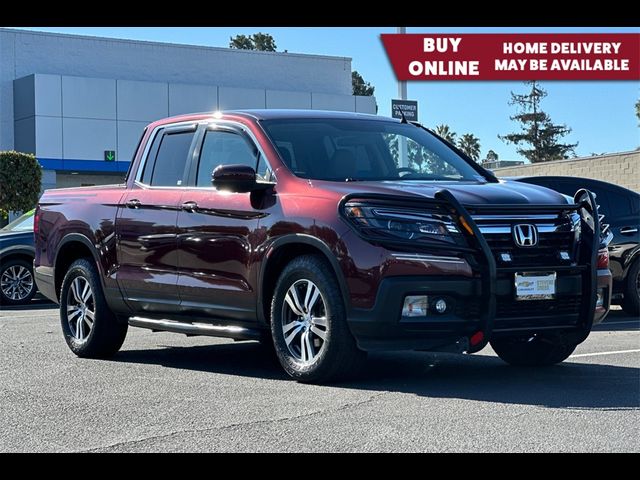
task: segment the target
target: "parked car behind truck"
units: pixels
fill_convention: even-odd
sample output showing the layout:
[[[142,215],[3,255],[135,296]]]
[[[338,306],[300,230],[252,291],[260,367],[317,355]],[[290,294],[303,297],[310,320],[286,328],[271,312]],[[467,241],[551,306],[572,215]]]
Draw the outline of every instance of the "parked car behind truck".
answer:
[[[537,176],[535,177],[519,177],[514,180],[533,184],[540,185],[568,195],[580,188],[585,188],[596,194],[596,201],[600,206],[600,211],[613,237],[609,245],[610,267],[613,279],[613,286],[612,303],[620,304],[625,312],[636,317],[640,314],[640,194],[620,186],[598,180],[575,177],[549,176]]]
[[[354,373],[362,364],[367,350],[443,350],[474,353],[490,343],[501,358],[514,365],[548,365],[563,361],[608,312],[612,282],[605,255],[598,255],[600,225],[592,193],[577,191],[574,203],[550,189],[514,182],[502,182],[431,132],[417,125],[376,116],[336,112],[264,110],[181,116],[155,122],[146,128],[124,185],[46,191],[36,213],[36,280],[43,293],[60,304],[62,331],[71,350],[82,357],[107,357],[121,347],[129,325],[190,335],[208,335],[273,342],[280,364],[293,379],[322,383]],[[406,145],[419,168],[407,167],[399,145]]]
[[[37,290],[33,275],[34,244],[33,227],[33,220],[34,210],[31,210],[13,221],[0,230],[0,305],[21,305],[28,304],[36,294]]]

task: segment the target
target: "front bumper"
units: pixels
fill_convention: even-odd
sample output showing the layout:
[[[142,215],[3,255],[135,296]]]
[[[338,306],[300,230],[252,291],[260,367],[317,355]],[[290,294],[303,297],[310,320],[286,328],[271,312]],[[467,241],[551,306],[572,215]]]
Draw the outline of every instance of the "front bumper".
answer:
[[[481,278],[408,276],[386,278],[381,282],[374,306],[370,309],[352,308],[348,316],[349,326],[361,349],[369,351],[376,350],[439,350],[443,349],[464,350],[470,346],[465,341],[482,329],[482,317],[486,312],[486,304],[482,299],[482,282]],[[580,269],[559,272],[556,285],[556,299],[550,300],[516,301],[512,278],[508,275],[502,275],[496,281],[496,312],[491,333],[492,337],[532,334],[550,330],[571,332],[578,335],[583,331],[582,304],[585,298],[582,289],[582,277]],[[430,309],[425,316],[407,317],[401,316],[404,300],[407,295],[428,295],[430,306],[438,299],[443,298],[449,307],[441,315]],[[611,295],[611,274],[606,268],[598,271],[597,285],[603,294],[603,305],[595,309],[594,324],[602,321],[608,311]]]
[[[448,210],[469,232],[468,237],[477,265],[474,278],[434,277],[390,277],[381,281],[373,308],[366,310],[352,308],[348,316],[350,328],[361,348],[367,350],[438,350],[454,344],[454,350],[472,353],[481,350],[493,336],[525,335],[551,329],[565,331],[569,341],[580,343],[586,339],[593,325],[605,317],[611,300],[611,273],[607,270],[598,271],[597,267],[600,238],[600,225],[594,195],[586,190],[577,191],[574,205],[539,206],[527,205],[488,207],[496,210],[508,208],[524,211],[528,209],[569,210],[577,212],[581,219],[581,244],[576,264],[568,266],[550,265],[538,265],[534,267],[498,268],[493,253],[480,230],[469,213],[448,190],[440,190],[431,201]],[[556,299],[542,301],[519,301],[515,299],[513,276],[516,271],[556,271],[558,275],[556,286]],[[425,294],[434,297],[443,296],[451,300],[453,307],[441,315],[405,318],[400,316],[405,295]],[[378,199],[376,194],[360,195],[353,194],[344,198],[343,203],[352,197]],[[597,294],[600,288],[604,301],[603,306],[597,306]]]

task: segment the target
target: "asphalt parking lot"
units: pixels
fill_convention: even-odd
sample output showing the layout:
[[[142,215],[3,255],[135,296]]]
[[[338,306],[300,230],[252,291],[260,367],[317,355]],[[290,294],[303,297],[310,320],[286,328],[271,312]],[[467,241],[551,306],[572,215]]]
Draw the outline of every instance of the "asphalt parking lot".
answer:
[[[74,357],[63,342],[56,307],[46,304],[35,304],[29,308],[0,310],[0,451],[264,451],[287,452],[364,451],[640,451],[640,321],[614,310],[604,325],[598,327],[565,364],[541,370],[520,370],[504,365],[489,348],[473,356],[416,353],[371,355],[363,379],[330,386],[302,385],[287,379],[272,355],[255,343],[191,337],[132,328],[121,352],[110,361],[87,360]]]

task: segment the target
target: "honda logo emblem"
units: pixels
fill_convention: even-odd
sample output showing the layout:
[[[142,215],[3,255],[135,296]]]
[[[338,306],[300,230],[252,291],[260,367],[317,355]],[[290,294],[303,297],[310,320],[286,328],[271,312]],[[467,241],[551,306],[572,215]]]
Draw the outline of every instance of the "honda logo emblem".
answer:
[[[537,245],[538,241],[538,234],[537,229],[535,225],[527,224],[518,224],[513,226],[513,234],[514,240],[516,245],[520,247],[533,247]]]

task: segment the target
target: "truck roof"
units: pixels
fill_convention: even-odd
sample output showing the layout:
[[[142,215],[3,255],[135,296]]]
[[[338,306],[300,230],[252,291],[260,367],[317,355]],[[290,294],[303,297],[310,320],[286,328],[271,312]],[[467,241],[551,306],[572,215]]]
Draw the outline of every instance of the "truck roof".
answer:
[[[152,127],[171,123],[202,120],[213,117],[216,118],[223,118],[233,116],[250,118],[256,120],[287,119],[363,119],[377,121],[384,121],[399,122],[399,120],[377,115],[351,112],[316,110],[278,109],[248,109],[244,110],[229,110],[186,114],[165,118],[152,123]]]

